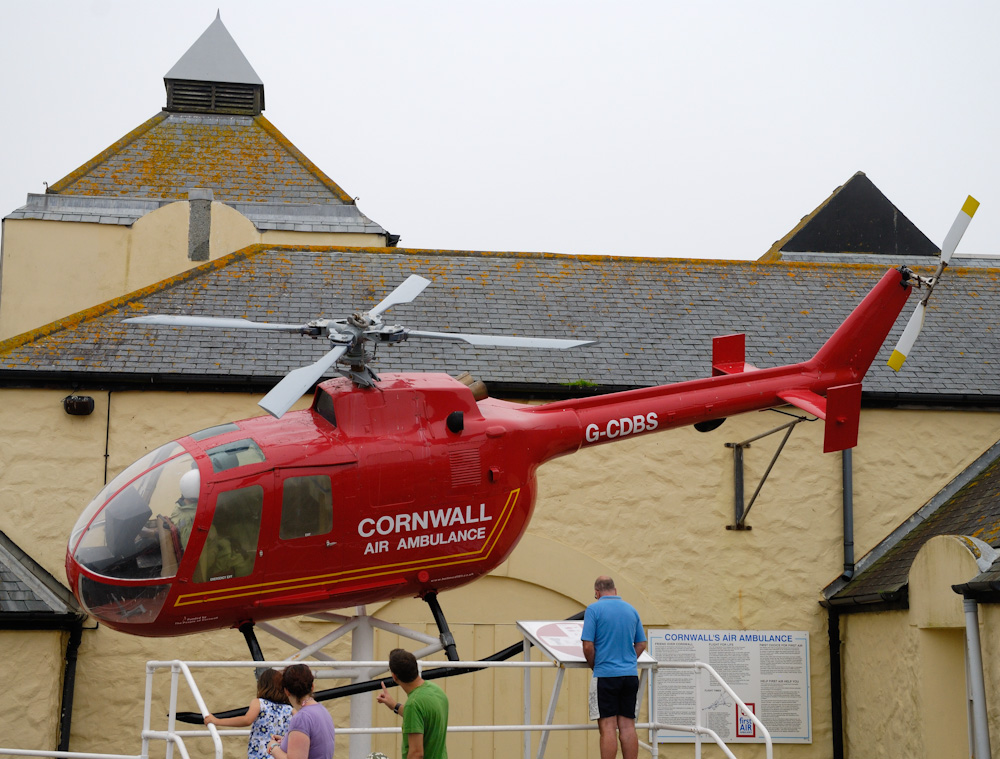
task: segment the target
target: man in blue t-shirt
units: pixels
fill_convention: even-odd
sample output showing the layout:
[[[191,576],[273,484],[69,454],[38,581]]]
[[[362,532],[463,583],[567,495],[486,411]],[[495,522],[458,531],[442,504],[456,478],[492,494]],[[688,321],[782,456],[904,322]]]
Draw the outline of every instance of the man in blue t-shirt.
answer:
[[[635,727],[635,711],[638,689],[637,659],[646,649],[646,639],[638,612],[629,604],[618,596],[613,579],[601,575],[594,584],[596,602],[586,608],[581,638],[585,657],[596,678],[601,759],[614,759],[617,752],[616,731],[621,744],[623,759],[635,759],[638,755],[638,738]]]

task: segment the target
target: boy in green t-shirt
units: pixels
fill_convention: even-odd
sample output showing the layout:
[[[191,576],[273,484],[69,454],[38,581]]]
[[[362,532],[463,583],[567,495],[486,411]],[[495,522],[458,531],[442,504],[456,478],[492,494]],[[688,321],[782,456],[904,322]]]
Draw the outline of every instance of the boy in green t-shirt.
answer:
[[[447,697],[441,688],[432,683],[426,682],[421,678],[416,660],[412,653],[401,649],[394,649],[389,656],[389,667],[395,683],[401,686],[409,697],[405,705],[391,698],[383,681],[381,693],[377,694],[377,701],[403,717],[402,731],[403,735],[402,751],[404,759],[447,759],[446,738],[449,704]]]

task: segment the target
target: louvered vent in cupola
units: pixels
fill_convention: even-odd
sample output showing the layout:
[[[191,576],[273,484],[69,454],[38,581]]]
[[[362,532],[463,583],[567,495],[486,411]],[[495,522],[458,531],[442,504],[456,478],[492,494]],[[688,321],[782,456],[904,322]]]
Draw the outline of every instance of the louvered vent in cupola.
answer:
[[[166,111],[175,112],[257,115],[265,109],[263,83],[221,21],[218,13],[215,20],[164,77],[167,94]]]
[[[166,110],[174,112],[213,113],[228,114],[259,115],[264,108],[263,85],[198,81],[166,80],[167,98]]]

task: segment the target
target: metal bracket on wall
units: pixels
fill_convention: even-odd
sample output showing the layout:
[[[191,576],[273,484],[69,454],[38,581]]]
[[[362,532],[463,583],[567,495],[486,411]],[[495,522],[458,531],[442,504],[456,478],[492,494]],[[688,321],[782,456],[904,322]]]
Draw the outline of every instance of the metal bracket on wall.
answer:
[[[745,525],[745,521],[765,482],[795,426],[802,421],[815,421],[815,419],[794,416],[794,420],[766,432],[738,443],[724,443],[726,447],[733,449],[734,461],[734,524],[726,525],[727,530],[747,531],[752,530],[752,526]],[[743,451],[756,441],[785,429],[785,434],[777,448],[768,466],[756,488],[748,504],[744,505],[745,496],[744,481]]]

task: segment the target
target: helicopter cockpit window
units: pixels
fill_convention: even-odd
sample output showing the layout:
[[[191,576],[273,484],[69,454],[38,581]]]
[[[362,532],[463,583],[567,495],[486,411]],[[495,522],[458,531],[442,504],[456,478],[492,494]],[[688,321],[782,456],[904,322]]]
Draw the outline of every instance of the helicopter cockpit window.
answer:
[[[201,430],[190,435],[191,438],[197,441],[200,441],[226,433],[238,431],[239,427],[234,423],[225,423],[227,424],[218,425]]]
[[[290,477],[283,482],[281,520],[279,532],[280,539],[285,540],[330,533],[333,525],[331,481],[329,475],[313,475],[300,477]]]
[[[96,517],[79,522],[74,534],[82,533],[74,551],[74,558],[82,566],[97,574],[118,579],[136,580],[175,576],[193,523],[194,507],[190,508],[190,518],[185,520],[179,498],[182,476],[197,469],[193,457],[185,453],[160,462],[138,477],[121,475],[121,484],[133,480],[121,489],[105,504],[99,504]],[[155,452],[129,469],[140,471],[159,459],[160,453]]]
[[[133,479],[146,470],[168,459],[184,450],[182,446],[175,442],[171,442],[150,452],[129,466],[110,481],[89,504],[78,519],[71,534],[70,543],[71,548],[75,545],[81,533],[91,521],[96,513],[105,503],[111,494],[116,492]]]
[[[252,573],[256,556],[263,502],[263,490],[260,485],[221,492],[217,499],[213,520],[193,578],[195,582],[203,582],[243,577]]]
[[[207,450],[214,472],[220,472],[237,467],[264,462],[265,458],[263,452],[252,439],[243,439],[224,444]]]
[[[337,424],[333,399],[328,393],[321,391],[318,395],[316,402],[315,409],[318,414],[336,427]]]

